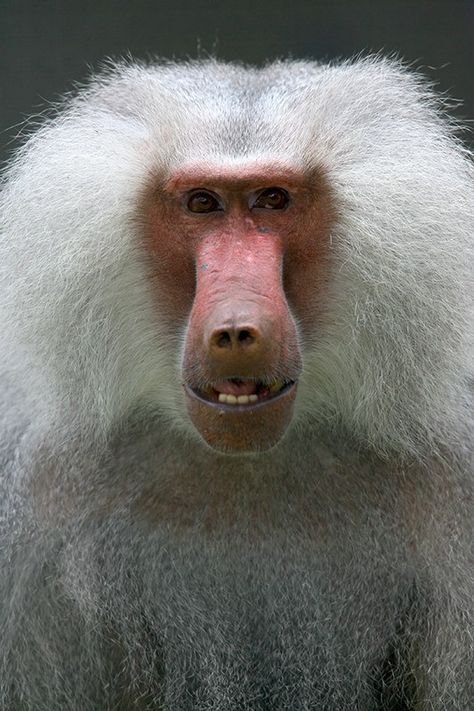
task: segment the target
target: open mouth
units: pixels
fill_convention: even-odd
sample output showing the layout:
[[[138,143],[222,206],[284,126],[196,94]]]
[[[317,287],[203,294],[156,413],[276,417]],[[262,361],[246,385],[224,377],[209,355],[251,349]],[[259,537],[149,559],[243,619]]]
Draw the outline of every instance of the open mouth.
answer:
[[[275,380],[269,383],[246,379],[232,378],[214,383],[206,388],[198,389],[185,385],[187,393],[211,406],[221,409],[230,410],[236,409],[240,411],[245,410],[253,410],[276,400],[282,397],[295,387],[296,383],[292,381]]]
[[[281,438],[291,421],[297,388],[297,381],[243,378],[236,377],[213,382],[201,388],[192,387],[188,384],[184,385],[188,413],[193,424],[206,443],[216,450],[229,453],[265,451],[275,445]]]

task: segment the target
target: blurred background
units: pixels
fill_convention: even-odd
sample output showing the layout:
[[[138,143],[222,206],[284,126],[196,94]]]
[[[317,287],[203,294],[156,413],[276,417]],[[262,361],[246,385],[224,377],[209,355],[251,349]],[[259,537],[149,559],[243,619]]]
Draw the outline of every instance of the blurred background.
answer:
[[[223,59],[257,63],[277,57],[313,58],[323,60],[351,56],[360,52],[375,51],[397,54],[429,76],[443,92],[462,102],[456,109],[456,116],[474,125],[474,0],[310,0],[55,0],[0,0],[0,160],[5,160],[15,145],[20,123],[83,79],[107,57],[117,58],[121,56],[183,58],[213,55]],[[467,136],[467,141],[474,145],[473,136]]]

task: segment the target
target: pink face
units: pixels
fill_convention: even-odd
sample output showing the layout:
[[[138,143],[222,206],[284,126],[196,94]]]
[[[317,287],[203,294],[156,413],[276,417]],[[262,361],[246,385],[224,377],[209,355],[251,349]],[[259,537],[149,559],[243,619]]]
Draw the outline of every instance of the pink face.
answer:
[[[318,307],[327,272],[328,236],[334,213],[328,186],[322,174],[307,175],[285,167],[271,166],[230,167],[214,169],[193,165],[151,184],[144,201],[146,247],[151,256],[161,307],[171,329],[187,320],[187,331],[182,370],[184,389],[190,419],[205,441],[216,449],[229,452],[264,451],[279,441],[291,421],[298,380],[302,365],[300,340],[313,330],[321,312]]]

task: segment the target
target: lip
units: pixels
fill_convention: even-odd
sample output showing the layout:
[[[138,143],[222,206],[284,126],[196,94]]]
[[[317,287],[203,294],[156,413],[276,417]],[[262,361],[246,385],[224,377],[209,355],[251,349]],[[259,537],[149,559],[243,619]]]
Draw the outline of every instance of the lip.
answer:
[[[198,400],[211,408],[226,412],[241,412],[251,413],[267,407],[273,403],[290,395],[292,389],[297,387],[296,381],[291,381],[283,386],[278,392],[270,394],[260,399],[256,403],[236,404],[229,404],[216,401],[207,397],[187,384],[184,384],[185,391],[188,397],[194,398]]]
[[[268,450],[280,440],[291,421],[293,414],[293,407],[297,390],[297,381],[286,384],[281,390],[254,403],[240,405],[215,402],[206,398],[187,384],[184,384],[188,413],[195,428],[208,445],[219,451],[230,453],[248,453]]]

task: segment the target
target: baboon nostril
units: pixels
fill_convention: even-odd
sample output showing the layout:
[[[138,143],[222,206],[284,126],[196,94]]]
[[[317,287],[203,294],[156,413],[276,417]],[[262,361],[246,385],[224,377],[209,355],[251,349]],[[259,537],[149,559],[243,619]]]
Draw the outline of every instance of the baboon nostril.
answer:
[[[238,347],[242,347],[244,348],[258,344],[259,340],[259,333],[256,329],[249,327],[244,328],[230,328],[216,329],[211,336],[211,347],[219,349],[232,349]]]
[[[251,331],[243,329],[244,330],[239,331],[238,334],[238,340],[240,343],[249,345],[254,342],[255,338],[255,336]]]
[[[231,336],[228,331],[220,331],[214,335],[214,340],[216,344],[219,348],[226,348],[232,346],[232,340]]]

